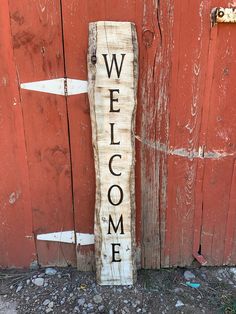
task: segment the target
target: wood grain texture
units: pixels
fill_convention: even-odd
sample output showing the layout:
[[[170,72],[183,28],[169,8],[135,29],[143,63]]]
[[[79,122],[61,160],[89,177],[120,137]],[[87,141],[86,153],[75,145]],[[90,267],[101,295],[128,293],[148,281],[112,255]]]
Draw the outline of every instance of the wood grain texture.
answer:
[[[200,1],[191,2],[191,5],[185,1],[174,1],[173,5],[174,9],[172,37],[172,41],[171,64],[172,64],[169,95],[170,103],[169,128],[168,149],[172,152],[169,156],[167,166],[167,180],[168,184],[167,193],[167,205],[165,239],[163,250],[162,266],[166,267],[179,265],[182,266],[191,265],[193,258],[193,240],[194,218],[197,210],[201,210],[201,205],[198,208],[198,201],[200,205],[202,200],[197,200],[196,193],[197,183],[201,184],[201,180],[197,181],[199,159],[194,157],[194,151],[198,151],[199,147],[199,136],[201,123],[202,103],[202,97],[204,89],[204,80],[206,64],[206,57],[203,52],[208,46],[208,38],[203,35],[208,32],[210,27],[205,8]],[[191,7],[192,14],[183,18],[183,14]]]
[[[29,267],[31,263],[37,259],[35,247],[33,231],[28,169],[27,166],[22,109],[19,92],[17,84],[17,77],[16,68],[14,60],[10,25],[8,1],[2,0],[0,6],[0,25],[1,29],[0,38],[1,42],[0,49],[1,66],[0,67],[0,89],[1,93],[0,108],[0,154],[1,158],[0,167],[0,176],[1,178],[0,191],[0,267]]]
[[[137,83],[138,75],[137,69],[138,63],[137,55],[138,53],[135,26],[128,22],[107,22],[90,23],[88,63],[88,73],[90,112],[92,124],[94,153],[96,174],[96,201],[95,224],[95,249],[97,281],[103,285],[126,285],[133,284],[136,278],[135,253],[135,210],[134,187],[134,133]]]
[[[21,90],[21,94],[27,150],[34,231],[34,235],[44,233],[61,231],[74,230],[71,178],[70,149],[69,145],[67,111],[65,97],[60,96]],[[19,83],[64,77],[64,63],[60,4],[60,0],[46,1],[21,1],[9,0],[10,9],[12,36]],[[51,265],[65,266],[69,264],[75,265],[75,245],[37,241],[37,249],[39,262],[42,266]]]
[[[142,48],[143,60],[140,71],[140,87],[139,96],[141,100],[142,107],[141,116],[141,134],[140,138],[141,142],[141,171],[142,227],[142,267],[147,268],[159,268],[161,264],[161,249],[166,241],[166,208],[167,196],[166,192],[167,186],[167,151],[159,148],[167,147],[169,131],[169,86],[171,66],[172,35],[173,25],[173,1],[160,2],[162,1],[144,1],[143,12],[142,39]]]
[[[229,217],[234,217],[236,208],[233,209],[235,190],[233,193],[234,181],[234,166],[236,154],[236,111],[234,101],[236,94],[234,79],[234,74],[236,70],[236,44],[234,39],[236,34],[236,29],[232,28],[233,24],[227,25],[219,25],[215,26],[214,49],[214,64],[212,73],[211,86],[209,94],[209,111],[207,123],[206,140],[206,150],[220,153],[222,157],[215,160],[211,158],[206,160],[205,164],[203,192],[203,203],[202,240],[202,251],[208,262],[208,265],[220,265],[228,263],[231,264],[235,263],[229,256],[229,249],[235,250],[232,245],[232,240],[231,236],[235,228],[235,224],[229,221]],[[228,252],[226,257],[224,252]],[[236,253],[231,252],[232,256]]]

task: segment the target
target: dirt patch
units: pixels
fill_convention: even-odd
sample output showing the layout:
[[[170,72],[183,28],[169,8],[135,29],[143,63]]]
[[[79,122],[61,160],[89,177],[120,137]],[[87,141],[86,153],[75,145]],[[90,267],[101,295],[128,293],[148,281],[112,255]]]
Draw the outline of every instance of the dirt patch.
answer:
[[[0,275],[1,282],[0,287],[0,313],[8,314],[46,313],[102,313],[106,314],[145,313],[153,314],[160,313],[192,313],[196,314],[200,313],[215,314],[219,313],[236,314],[236,268],[225,267],[221,268],[176,269],[172,269],[157,271],[139,271],[137,283],[133,286],[119,286],[103,287],[96,284],[94,273],[82,273],[73,268],[50,268],[31,271],[1,270]]]

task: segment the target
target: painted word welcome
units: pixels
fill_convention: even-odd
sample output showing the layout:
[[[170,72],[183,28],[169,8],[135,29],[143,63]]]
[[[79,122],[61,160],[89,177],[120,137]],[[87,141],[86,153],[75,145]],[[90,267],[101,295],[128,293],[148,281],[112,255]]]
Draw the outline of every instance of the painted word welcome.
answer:
[[[137,70],[137,44],[135,28],[133,24],[128,22],[98,22],[90,24],[88,64],[90,112],[92,123],[93,139],[96,175],[96,201],[95,224],[95,239],[97,278],[99,283],[105,285],[128,285],[133,284],[136,276],[135,261],[135,235],[134,226],[135,222],[134,179],[134,119],[136,104]]]

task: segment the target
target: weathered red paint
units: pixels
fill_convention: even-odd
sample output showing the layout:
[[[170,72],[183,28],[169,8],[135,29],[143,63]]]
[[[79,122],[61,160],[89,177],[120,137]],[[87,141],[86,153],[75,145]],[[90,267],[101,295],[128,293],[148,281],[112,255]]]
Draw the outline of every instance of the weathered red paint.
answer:
[[[21,101],[23,109],[24,122],[28,161],[34,232],[35,236],[44,233],[74,230],[73,208],[72,201],[71,176],[70,151],[68,133],[67,111],[65,97],[36,92],[21,90]],[[10,9],[12,36],[16,64],[20,83],[64,77],[64,63],[61,20],[60,0],[49,1],[38,1],[30,2],[26,0],[22,1],[10,0]],[[39,264],[44,265],[60,265],[75,264],[75,245],[36,241]]]
[[[85,233],[93,233],[95,183],[88,98],[86,94],[65,97],[19,90],[15,82],[28,82],[63,77],[87,80],[86,60],[89,22],[103,20],[131,21],[136,23],[139,45],[139,82],[136,137],[136,205],[137,243],[142,252],[142,268],[154,268],[191,265],[195,258],[210,265],[236,264],[235,228],[236,206],[236,175],[235,164],[236,138],[235,83],[236,59],[235,24],[211,26],[210,14],[213,7],[227,7],[230,1],[222,0],[201,1],[153,0],[133,0],[125,1],[103,0],[84,0],[22,1],[10,0],[9,5],[3,0],[0,5],[1,9],[2,43],[0,52],[3,62],[0,67],[1,77],[9,77],[9,85],[3,87],[1,106],[4,119],[0,123],[3,138],[0,143],[2,158],[0,169],[2,176],[8,177],[1,186],[1,202],[0,213],[6,223],[0,231],[4,240],[0,242],[0,266],[27,266],[36,257],[32,234],[69,230]],[[75,245],[50,243],[36,241],[37,251],[40,265],[76,264]],[[93,261],[93,246],[78,246],[77,251],[77,264],[80,269],[91,269]],[[23,192],[13,206],[8,203],[4,208],[6,198],[19,188]],[[22,257],[18,250],[21,245],[28,253]],[[19,106],[11,107],[13,94]],[[9,23],[9,12],[11,17],[11,31]],[[11,228],[18,231],[11,235]],[[11,39],[14,47],[14,63]]]
[[[1,93],[0,112],[0,154],[1,158],[0,167],[0,176],[1,180],[0,189],[0,267],[26,267],[36,260],[36,254],[33,235],[31,205],[29,186],[29,181],[26,157],[26,151],[24,139],[24,132],[22,110],[17,82],[16,71],[12,49],[11,34],[9,16],[8,0],[1,1],[0,18],[0,26],[1,30],[0,35],[0,56],[1,60],[0,73],[0,89]]]
[[[235,262],[228,257],[225,261],[224,251],[229,252],[229,248],[236,250],[232,245],[229,235],[235,227],[234,223],[229,221],[229,215],[234,214],[236,208],[232,209],[233,200],[236,189],[233,193],[234,181],[234,172],[236,140],[236,110],[234,101],[236,94],[234,79],[236,68],[236,44],[234,39],[236,35],[236,29],[232,28],[233,24],[216,25],[217,31],[214,39],[215,43],[214,62],[209,99],[209,105],[208,126],[206,136],[206,151],[218,151],[222,156],[215,160],[210,158],[205,161],[205,170],[203,180],[203,210],[202,233],[202,251],[207,260],[210,265],[234,264]],[[235,255],[234,250],[230,254]]]

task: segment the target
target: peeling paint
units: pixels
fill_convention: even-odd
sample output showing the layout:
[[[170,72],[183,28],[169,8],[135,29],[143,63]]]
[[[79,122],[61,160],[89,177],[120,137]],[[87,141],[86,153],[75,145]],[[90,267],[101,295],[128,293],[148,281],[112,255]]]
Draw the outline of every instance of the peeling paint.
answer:
[[[20,195],[20,192],[18,191],[14,192],[12,192],[9,196],[9,203],[12,205],[16,202]]]
[[[2,77],[2,86],[7,86],[8,81],[6,77]]]
[[[17,100],[14,96],[13,101],[13,106],[16,106],[17,104]]]
[[[143,140],[138,136],[136,136],[136,139],[142,143],[158,151],[163,152],[169,155],[173,155],[187,158],[192,159],[198,158],[205,159],[219,159],[223,158],[236,156],[236,152],[232,153],[228,153],[223,151],[218,150],[208,151],[207,153],[201,145],[198,150],[189,150],[185,148],[176,148],[168,147],[164,144],[159,142],[152,142]]]

